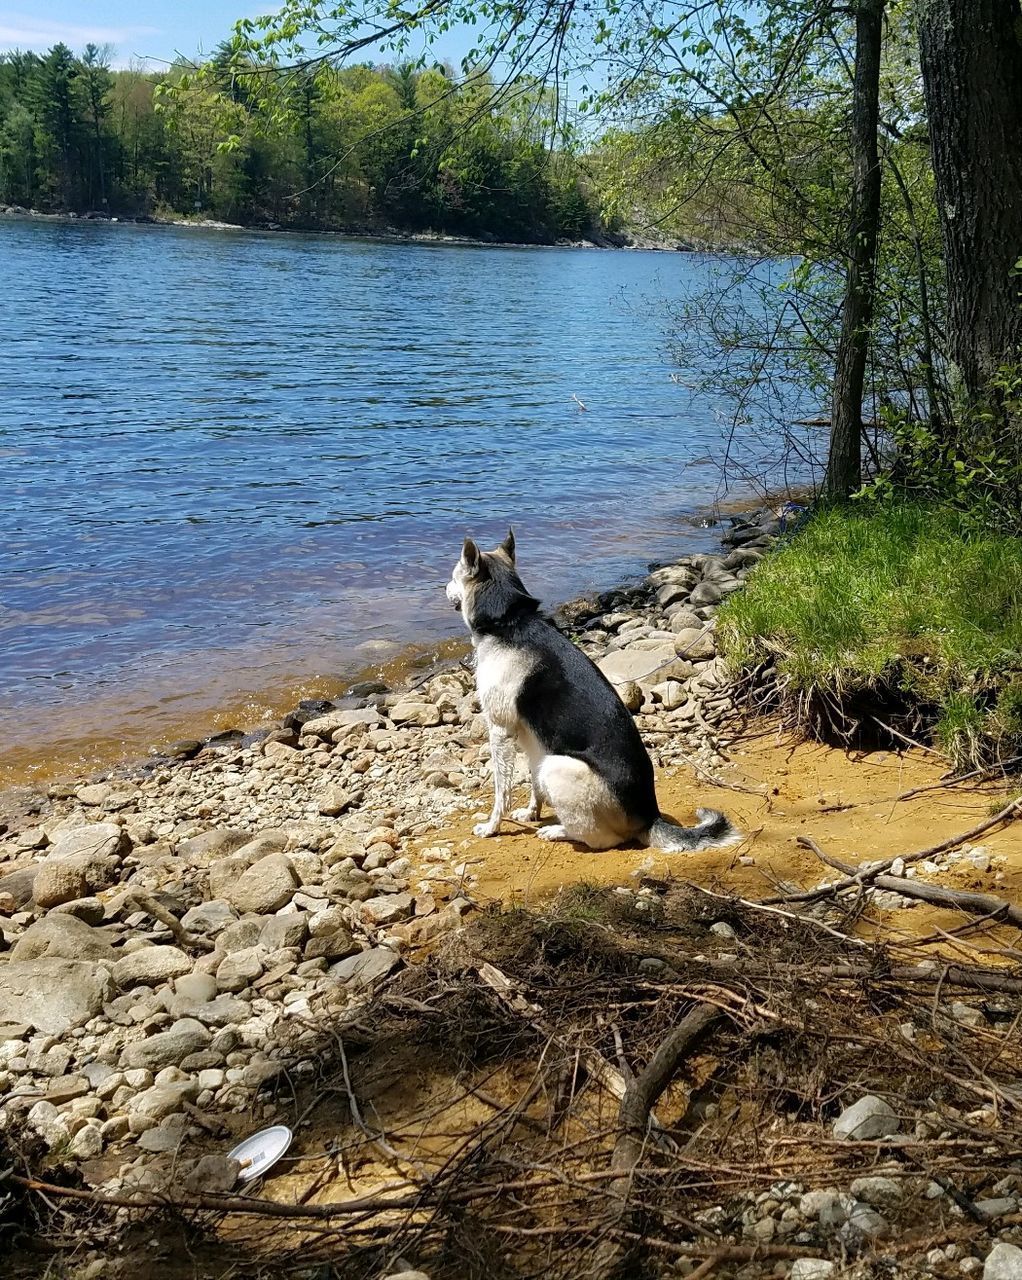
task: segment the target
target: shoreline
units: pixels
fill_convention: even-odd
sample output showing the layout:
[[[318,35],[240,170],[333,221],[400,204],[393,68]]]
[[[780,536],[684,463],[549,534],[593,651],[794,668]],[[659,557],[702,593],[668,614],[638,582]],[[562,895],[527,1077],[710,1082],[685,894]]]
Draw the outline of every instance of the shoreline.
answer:
[[[121,1197],[216,1189],[229,1147],[267,1124],[289,1122],[296,1129],[295,1161],[315,1161],[337,1134],[337,1120],[313,1110],[326,1035],[373,1021],[390,981],[419,972],[435,947],[455,948],[469,922],[486,921],[486,906],[537,908],[571,885],[598,886],[639,913],[653,912],[660,887],[678,875],[709,893],[701,927],[723,916],[701,947],[723,960],[736,947],[721,889],[755,898],[785,885],[815,886],[833,874],[797,843],[807,828],[828,847],[892,855],[970,825],[952,803],[936,808],[939,765],[926,756],[885,753],[854,764],[839,750],[732,734],[741,710],[716,643],[716,614],[777,540],[778,521],[765,517],[730,530],[724,551],[686,556],[651,569],[644,579],[562,607],[561,623],[618,688],[654,761],[661,808],[684,823],[699,804],[723,808],[744,834],[739,846],[672,857],[636,846],[594,855],[507,821],[502,834],[486,841],[472,834],[477,812],[490,806],[486,733],[470,671],[454,658],[395,689],[365,688],[349,704],[300,708],[256,741],[215,743],[191,756],[35,793],[30,804],[0,825],[0,1136],[31,1154],[27,1172]],[[922,863],[923,874],[970,888],[992,879],[1008,889],[1022,882],[1017,835],[1008,831]],[[871,918],[857,926],[866,938],[912,937],[957,918],[886,888],[873,894]],[[332,1176],[308,1175],[328,1201],[373,1193],[375,1172],[342,1167]],[[269,1199],[306,1198],[301,1163],[271,1175]],[[916,782],[926,794],[893,814],[891,800]]]
[[[409,243],[487,248],[530,249],[571,249],[671,253],[757,255],[757,250],[751,246],[727,246],[662,239],[634,231],[608,232],[595,237],[576,240],[539,241],[511,241],[455,235],[431,230],[414,232],[395,228],[348,228],[300,227],[269,223],[256,224],[234,223],[207,218],[110,215],[97,213],[51,212],[10,206],[0,208],[0,217],[12,220],[125,225],[143,227],[175,227],[187,229],[256,234],[315,235],[350,240],[368,240],[386,243]]]
[[[74,719],[77,707],[84,707],[97,733],[76,732],[73,737],[44,736],[37,746],[11,749],[0,761],[0,817],[7,798],[74,778],[97,780],[113,774],[125,775],[149,770],[165,758],[188,758],[212,740],[258,740],[306,701],[340,701],[359,684],[381,681],[395,690],[420,679],[432,668],[443,669],[470,649],[460,628],[455,634],[417,634],[398,640],[371,639],[337,654],[327,667],[259,688],[224,690],[225,696],[210,700],[195,693],[194,701],[209,704],[174,716],[164,729],[162,716],[144,716],[144,705],[162,706],[164,686],[147,687],[139,705],[96,697],[46,712],[48,720]],[[719,548],[719,534],[727,521],[755,510],[750,494],[678,515],[692,530],[705,532],[702,550]],[[633,587],[649,570],[652,563],[637,553],[634,572],[612,584],[550,605],[549,612],[555,616],[583,601]],[[763,510],[806,499],[807,490],[790,489],[764,495],[759,505]],[[34,714],[31,706],[6,712],[13,721],[22,713],[29,721]],[[140,716],[152,723],[152,728],[135,729]],[[111,718],[116,728],[104,727]]]

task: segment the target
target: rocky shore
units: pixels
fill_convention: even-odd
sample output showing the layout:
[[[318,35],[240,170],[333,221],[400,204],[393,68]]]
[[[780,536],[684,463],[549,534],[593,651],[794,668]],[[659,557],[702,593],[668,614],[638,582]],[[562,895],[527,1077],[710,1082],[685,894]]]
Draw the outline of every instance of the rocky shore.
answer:
[[[364,683],[339,704],[305,703],[256,744],[209,744],[189,759],[165,759],[149,770],[53,787],[22,802],[0,834],[0,1089],[5,1095],[0,1122],[34,1129],[61,1158],[79,1162],[114,1156],[116,1185],[144,1174],[148,1154],[182,1150],[203,1134],[202,1113],[258,1111],[259,1090],[316,1035],[317,1020],[341,1016],[416,949],[457,926],[472,907],[473,874],[439,837],[452,814],[488,806],[486,733],[468,660],[447,664],[404,690]],[[658,762],[692,755],[708,767],[717,760],[714,727],[731,707],[714,639],[716,609],[768,547],[778,527],[770,520],[734,529],[735,549],[655,568],[641,584],[567,606],[560,619],[620,690]]]
[[[229,1191],[239,1171],[224,1160],[223,1121],[237,1138],[281,1118],[275,1087],[295,1088],[312,1075],[325,1030],[371,1018],[381,987],[477,918],[477,865],[460,857],[450,829],[489,807],[487,739],[467,658],[442,662],[399,689],[365,681],[337,703],[305,702],[259,740],[186,743],[148,766],[20,794],[0,822],[0,1145],[33,1146],[49,1176],[83,1182],[106,1195]],[[782,530],[772,512],[734,520],[722,551],[653,567],[642,582],[564,606],[557,621],[616,685],[658,765],[717,771],[735,696],[716,645],[717,608],[742,583]],[[896,1165],[825,1187],[791,1177],[735,1202],[734,1248],[789,1248],[784,1259],[753,1261],[737,1274],[823,1280],[839,1270],[829,1258],[797,1254],[802,1242],[851,1251],[890,1235],[908,1185]],[[903,1261],[906,1274],[966,1275],[983,1268],[986,1280],[1022,1280],[1022,1254],[1010,1235],[978,1250],[953,1241]],[[898,1133],[903,1122],[882,1098],[863,1096],[832,1122],[832,1142]],[[1022,1175],[1004,1166],[979,1210],[992,1225],[1022,1209]],[[984,849],[966,846],[919,868],[936,872],[958,862],[986,875],[997,861]],[[714,964],[737,961],[735,930],[722,919],[708,931]],[[623,886],[613,893],[640,913],[657,910],[656,890]],[[986,1015],[970,1001],[950,1006],[955,1025],[981,1033]],[[915,905],[889,887],[872,898],[881,911]],[[939,1106],[916,1122],[917,1138],[946,1126]],[[715,1230],[724,1206],[696,1214]],[[923,1177],[924,1194],[945,1195],[941,1185]],[[916,867],[893,867],[893,876],[913,877]],[[916,1030],[907,1024],[898,1032],[913,1044]]]

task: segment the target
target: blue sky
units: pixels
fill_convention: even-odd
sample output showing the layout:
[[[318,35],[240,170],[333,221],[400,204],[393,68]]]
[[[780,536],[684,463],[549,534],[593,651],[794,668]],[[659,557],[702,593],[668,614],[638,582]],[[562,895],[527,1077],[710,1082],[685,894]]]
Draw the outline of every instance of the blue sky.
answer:
[[[220,41],[230,35],[235,20],[276,10],[272,0],[260,5],[257,0],[26,0],[9,5],[0,0],[0,51],[15,48],[43,51],[62,41],[78,52],[89,42],[113,47],[112,65],[125,67],[135,58],[150,61],[154,67],[180,53],[190,57],[199,52],[209,53]],[[434,48],[438,56],[458,60],[470,45],[466,34],[454,33]]]

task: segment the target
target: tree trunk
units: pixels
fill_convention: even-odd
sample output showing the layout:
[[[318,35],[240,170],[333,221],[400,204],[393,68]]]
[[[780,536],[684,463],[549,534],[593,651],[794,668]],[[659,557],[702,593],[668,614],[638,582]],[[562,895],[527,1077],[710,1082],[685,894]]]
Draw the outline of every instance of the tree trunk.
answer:
[[[861,485],[862,401],[870,327],[873,315],[875,266],[881,191],[881,176],[878,152],[879,83],[884,0],[858,0],[855,6],[856,46],[852,114],[853,179],[851,200],[846,287],[833,386],[830,446],[825,486],[830,497],[844,499]]]
[[[1014,266],[1022,255],[1022,11],[1019,0],[919,0],[919,45],[948,285],[950,353],[970,398],[981,399],[998,367],[1018,360],[1022,343],[1022,299]]]

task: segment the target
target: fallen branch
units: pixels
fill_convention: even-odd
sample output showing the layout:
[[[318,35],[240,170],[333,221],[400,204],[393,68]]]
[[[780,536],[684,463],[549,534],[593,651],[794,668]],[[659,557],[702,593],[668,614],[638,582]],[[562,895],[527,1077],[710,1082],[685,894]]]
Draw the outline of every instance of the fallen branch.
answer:
[[[186,929],[177,918],[150,895],[136,889],[130,896],[130,900],[139,910],[151,916],[168,929],[182,948],[189,948],[206,951],[212,951],[216,945],[209,939],[192,934]]]
[[[875,887],[929,903],[954,907],[973,914],[986,916],[992,920],[1007,921],[1022,928],[1022,909],[1003,899],[983,893],[953,889],[925,882],[886,875],[877,875],[873,881]],[[854,867],[822,851],[810,837],[798,837],[798,843],[814,852],[825,864],[847,873],[855,874]]]
[[[724,1014],[714,1005],[700,1003],[693,1008],[662,1042],[647,1065],[629,1086],[622,1100],[619,1115],[619,1133],[611,1160],[611,1169],[616,1175],[609,1192],[620,1200],[615,1228],[622,1227],[629,1217],[629,1199],[634,1172],[642,1157],[652,1122],[652,1109],[672,1079],[685,1055]],[[599,1252],[593,1275],[597,1277],[608,1277],[616,1268],[622,1249],[617,1241],[607,1241]]]
[[[1022,797],[1010,802],[996,814],[969,830],[923,850],[893,857],[874,864],[868,869],[864,868],[842,881],[795,894],[785,894],[761,900],[761,905],[779,905],[797,902],[817,901],[852,888],[860,888],[891,868],[899,858],[907,865],[953,849],[1001,824],[1014,820],[1022,807]]]

